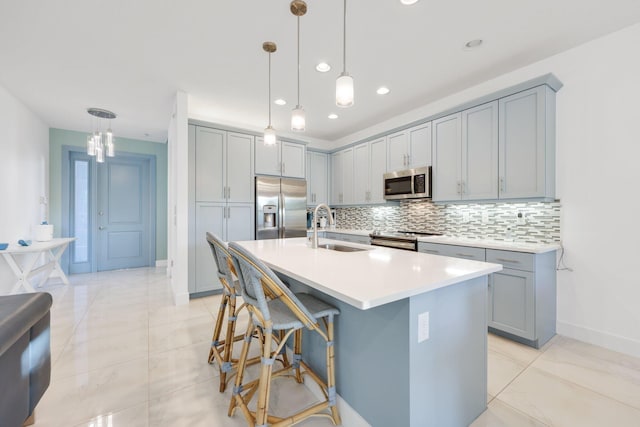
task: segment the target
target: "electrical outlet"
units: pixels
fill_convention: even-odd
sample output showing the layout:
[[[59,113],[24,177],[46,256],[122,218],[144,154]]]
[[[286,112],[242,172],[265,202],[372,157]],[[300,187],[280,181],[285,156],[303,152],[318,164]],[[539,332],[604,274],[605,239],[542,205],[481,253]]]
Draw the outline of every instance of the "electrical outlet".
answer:
[[[526,220],[524,215],[522,212],[518,212],[517,215],[517,219],[516,221],[518,225],[524,225],[526,224]]]
[[[482,222],[483,224],[487,224],[489,221],[489,213],[485,211],[483,211],[482,214]]]
[[[470,217],[469,212],[463,212],[462,215],[462,222],[464,223],[468,223],[470,221]]]
[[[418,344],[429,339],[429,312],[425,312],[418,315]]]

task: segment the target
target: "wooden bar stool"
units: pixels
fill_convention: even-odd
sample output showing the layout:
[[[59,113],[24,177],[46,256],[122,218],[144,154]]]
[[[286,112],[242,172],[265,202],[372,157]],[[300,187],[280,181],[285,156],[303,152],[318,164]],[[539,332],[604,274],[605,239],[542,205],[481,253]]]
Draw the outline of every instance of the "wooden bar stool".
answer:
[[[324,416],[330,418],[336,426],[341,423],[336,403],[333,318],[340,313],[338,309],[308,294],[293,294],[269,268],[252,254],[239,245],[232,242],[229,246],[229,252],[233,260],[245,301],[248,305],[251,321],[245,333],[245,339],[239,360],[233,393],[228,415],[231,416],[239,406],[250,426],[290,426],[312,416]],[[269,414],[268,409],[271,381],[274,377],[290,375],[292,369],[296,380],[302,384],[303,375],[307,375],[319,385],[324,394],[324,400],[285,418],[276,417]],[[326,343],[326,383],[302,360],[302,331],[304,327],[319,334]],[[259,378],[247,383],[243,382],[251,338],[254,334],[258,334],[262,347],[261,368]],[[278,370],[272,368],[277,355],[281,353],[287,341],[293,335],[293,363]],[[253,412],[247,407],[257,391],[257,409]],[[274,339],[274,332],[279,339]]]
[[[215,235],[207,232],[206,237],[211,249],[217,268],[217,275],[223,287],[223,291],[212,338],[208,359],[209,365],[216,359],[220,372],[220,392],[224,392],[237,364],[237,359],[232,358],[234,342],[241,341],[245,334],[235,335],[235,326],[239,312],[247,305],[243,304],[236,308],[237,297],[241,295],[240,287],[235,277],[235,269],[225,243]],[[221,340],[222,326],[227,316],[227,326],[225,338]],[[228,378],[227,373],[231,373]]]

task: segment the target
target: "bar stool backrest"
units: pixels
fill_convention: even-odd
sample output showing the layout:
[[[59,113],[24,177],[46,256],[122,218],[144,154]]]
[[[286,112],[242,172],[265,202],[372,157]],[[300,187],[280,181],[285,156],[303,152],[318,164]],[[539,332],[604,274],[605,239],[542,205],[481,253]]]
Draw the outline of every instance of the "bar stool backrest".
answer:
[[[216,264],[218,277],[223,285],[224,291],[230,293],[234,292],[239,295],[241,294],[240,285],[234,279],[234,275],[232,271],[232,259],[225,242],[224,242],[212,233],[206,232],[206,238],[210,247]]]
[[[261,312],[265,320],[271,319],[267,303],[267,299],[280,299],[305,327],[316,330],[318,326],[316,319],[291,291],[270,268],[248,251],[236,243],[230,241],[229,250],[235,266],[245,301],[254,306]]]

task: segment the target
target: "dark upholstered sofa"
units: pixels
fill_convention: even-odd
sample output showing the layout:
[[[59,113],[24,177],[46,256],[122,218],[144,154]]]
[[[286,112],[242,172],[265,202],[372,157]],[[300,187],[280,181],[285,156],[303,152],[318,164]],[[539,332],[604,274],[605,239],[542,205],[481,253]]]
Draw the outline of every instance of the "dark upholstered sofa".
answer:
[[[41,292],[28,294],[0,296],[0,426],[5,427],[19,427],[32,415],[35,407],[49,385],[51,368],[50,345],[50,310],[52,299],[50,294]]]

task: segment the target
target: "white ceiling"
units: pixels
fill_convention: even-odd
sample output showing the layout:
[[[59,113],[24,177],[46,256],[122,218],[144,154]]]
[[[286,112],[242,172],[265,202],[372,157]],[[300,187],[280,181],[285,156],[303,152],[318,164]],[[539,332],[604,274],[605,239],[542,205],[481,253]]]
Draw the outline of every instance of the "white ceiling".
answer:
[[[331,141],[473,85],[640,21],[640,0],[422,0],[411,6],[402,6],[399,0],[349,0],[347,16],[347,71],[355,78],[355,106],[344,110],[334,106],[335,80],[342,68],[342,0],[307,0],[308,14],[301,18],[301,102],[307,113],[307,131],[299,135],[289,131],[290,110],[296,105],[296,19],[289,11],[289,0],[116,0],[2,1],[0,8],[0,84],[26,104],[51,127],[88,131],[92,121],[85,108],[98,106],[118,113],[112,127],[118,136],[165,142],[174,95],[178,89],[189,93],[190,117],[258,131],[267,125],[267,55],[261,47],[264,40],[276,41],[279,50],[272,56],[272,99],[282,97],[289,103],[283,107],[273,106],[273,124],[279,134],[308,141]],[[469,52],[462,48],[467,41],[478,38],[485,40],[483,47]],[[334,67],[328,74],[317,73],[313,67],[323,59]],[[387,85],[392,93],[381,97],[374,92],[379,85]],[[326,118],[331,111],[340,115],[336,121]]]

